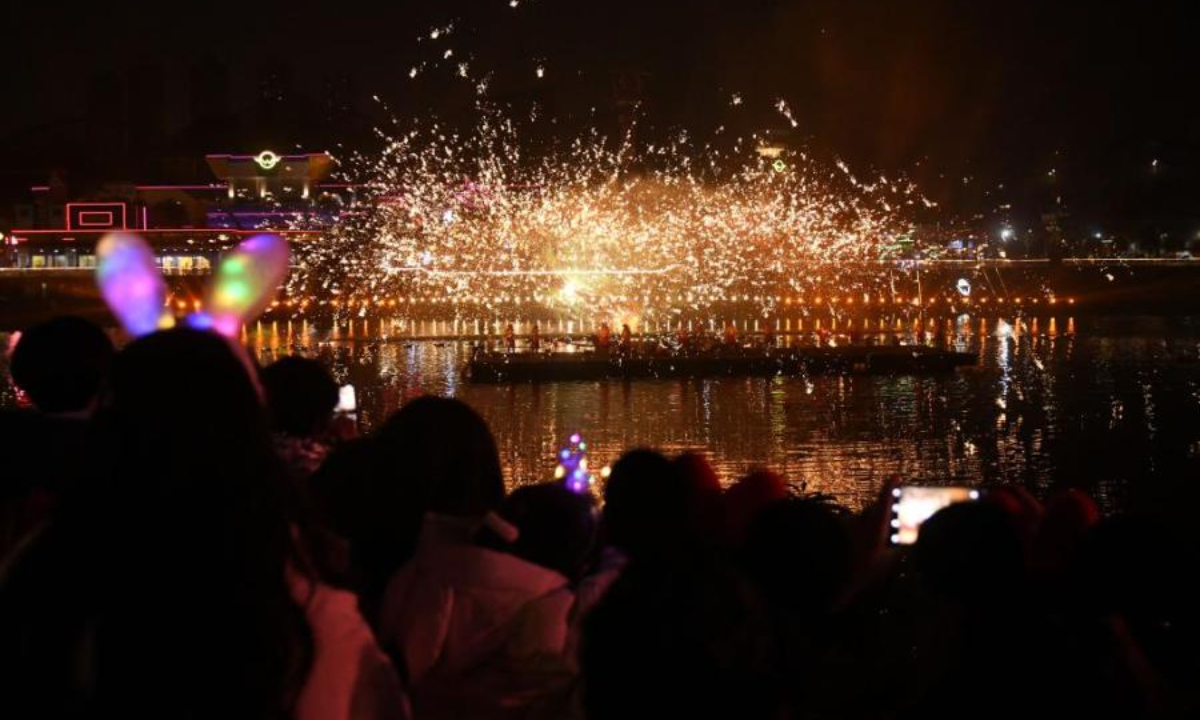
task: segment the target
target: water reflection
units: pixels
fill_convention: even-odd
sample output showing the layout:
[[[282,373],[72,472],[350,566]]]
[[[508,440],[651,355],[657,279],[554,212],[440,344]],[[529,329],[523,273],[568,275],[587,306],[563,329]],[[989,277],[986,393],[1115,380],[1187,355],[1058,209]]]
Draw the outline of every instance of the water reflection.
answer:
[[[1080,320],[1068,317],[981,319],[961,316],[941,324],[917,321],[904,329],[946,334],[955,347],[980,351],[981,367],[939,377],[818,376],[814,377],[552,383],[484,387],[463,382],[460,373],[470,344],[454,340],[414,341],[394,334],[453,331],[457,323],[401,328],[382,321],[353,321],[333,331],[302,324],[266,324],[250,329],[245,340],[264,363],[293,351],[318,356],[330,364],[339,380],[357,385],[363,423],[373,426],[408,399],[424,392],[458,396],[477,408],[493,426],[511,484],[549,479],[554,467],[553,454],[572,431],[585,434],[595,463],[611,462],[623,449],[646,444],[670,452],[704,450],[726,482],[760,463],[779,469],[794,483],[831,494],[857,508],[870,499],[885,477],[896,474],[924,483],[1021,483],[1041,493],[1067,484],[1092,488],[1108,509],[1130,504],[1141,488],[1176,482],[1195,469],[1200,423],[1200,363],[1195,362],[1200,331],[1194,319],[1118,318]],[[781,321],[781,327],[804,328],[800,318]]]
[[[855,329],[944,332],[955,347],[979,351],[981,366],[940,377],[834,376],[558,383],[486,386],[463,383],[460,372],[470,344],[451,340],[413,340],[410,334],[475,329],[469,321],[416,324],[357,319],[334,329],[302,321],[263,323],[247,329],[243,340],[264,364],[292,352],[324,359],[340,382],[356,384],[362,421],[369,429],[416,394],[456,395],[476,407],[493,427],[511,484],[550,479],[556,450],[573,431],[585,434],[595,464],[609,463],[625,449],[643,444],[669,451],[706,451],[726,482],[762,463],[782,471],[794,483],[832,494],[855,508],[872,498],[885,477],[895,473],[917,482],[983,485],[1018,482],[1041,494],[1062,486],[1081,486],[1093,491],[1107,510],[1173,503],[1200,473],[1200,318],[1078,318],[1063,316],[997,319],[962,316],[934,324],[876,320]],[[779,325],[813,332],[816,322],[792,317]],[[14,404],[12,387],[0,384],[0,407]],[[180,378],[179,397],[186,398],[186,380]]]

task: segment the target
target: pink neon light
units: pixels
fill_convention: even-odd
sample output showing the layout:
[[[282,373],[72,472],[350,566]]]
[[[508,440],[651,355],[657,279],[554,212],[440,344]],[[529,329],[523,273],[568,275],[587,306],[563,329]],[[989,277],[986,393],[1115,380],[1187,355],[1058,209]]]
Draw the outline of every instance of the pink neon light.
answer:
[[[115,222],[110,223],[106,229],[127,229],[126,207],[124,203],[83,202],[79,203],[67,203],[65,209],[67,230],[74,230],[73,219],[76,215],[72,212],[72,208],[84,207],[97,208],[102,208],[110,211],[120,208],[121,216],[120,228],[117,228]]]
[[[148,209],[145,205],[141,208],[142,222],[142,228],[149,230],[148,219]]]
[[[198,228],[153,228],[146,234],[177,234],[184,233],[204,235],[218,235],[222,234],[235,235],[241,234],[252,235],[270,233],[283,235],[322,234],[323,230],[272,229],[268,228],[254,229],[220,229]],[[24,234],[62,234],[66,232],[72,232],[83,235],[108,233],[111,229],[95,230],[64,228],[55,229],[24,229],[20,231]]]
[[[31,186],[31,192],[47,192],[51,190],[50,186]]]
[[[206,184],[208,185],[143,185],[135,186],[136,190],[141,191],[183,190],[225,190],[228,186],[222,185]]]
[[[110,211],[80,211],[76,219],[80,227],[85,227],[112,228],[114,224],[114,214]],[[88,219],[93,216],[104,219],[98,221]]]

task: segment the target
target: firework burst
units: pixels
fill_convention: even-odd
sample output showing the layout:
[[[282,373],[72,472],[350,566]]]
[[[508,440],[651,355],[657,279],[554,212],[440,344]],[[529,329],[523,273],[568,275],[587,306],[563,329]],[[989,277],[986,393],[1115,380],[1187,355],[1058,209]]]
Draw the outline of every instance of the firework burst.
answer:
[[[469,132],[415,119],[384,134],[385,148],[378,156],[353,158],[350,173],[368,188],[361,212],[327,238],[300,250],[301,265],[290,286],[291,294],[371,302],[441,302],[460,315],[585,311],[599,316],[702,313],[721,302],[752,303],[768,314],[783,294],[808,293],[832,280],[845,263],[879,259],[883,249],[912,233],[911,209],[923,202],[909,182],[884,178],[862,183],[843,163],[823,164],[799,149],[760,153],[765,140],[754,136],[730,139],[720,132],[709,142],[696,143],[686,131],[662,146],[632,143],[632,133],[610,140],[594,128],[550,147],[528,140],[530,125],[547,122],[532,112],[523,127],[512,111],[488,102],[485,81],[469,80],[479,96]],[[785,102],[777,108],[793,126],[797,123]],[[870,280],[854,280],[867,293]]]

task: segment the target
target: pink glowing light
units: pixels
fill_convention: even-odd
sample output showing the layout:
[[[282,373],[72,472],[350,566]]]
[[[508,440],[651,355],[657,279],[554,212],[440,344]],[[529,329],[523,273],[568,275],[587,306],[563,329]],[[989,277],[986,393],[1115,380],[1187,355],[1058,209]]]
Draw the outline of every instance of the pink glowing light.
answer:
[[[111,214],[109,225],[103,229],[108,230],[122,230],[127,229],[126,205],[122,203],[85,202],[81,203],[67,203],[65,207],[66,230],[85,229],[89,227],[95,228],[99,225],[82,222],[81,216],[85,214],[93,214],[97,212],[106,212]],[[115,221],[115,216],[119,210],[120,222],[118,227]],[[77,208],[92,208],[95,210],[83,210],[76,212]]]
[[[114,225],[114,213],[110,211],[83,211],[78,214],[76,220],[81,228],[100,228],[111,229]]]
[[[110,308],[127,331],[134,336],[146,335],[170,324],[170,316],[165,313],[166,284],[155,265],[153,252],[141,238],[127,234],[111,234],[104,237],[97,247],[97,281],[102,294]]]

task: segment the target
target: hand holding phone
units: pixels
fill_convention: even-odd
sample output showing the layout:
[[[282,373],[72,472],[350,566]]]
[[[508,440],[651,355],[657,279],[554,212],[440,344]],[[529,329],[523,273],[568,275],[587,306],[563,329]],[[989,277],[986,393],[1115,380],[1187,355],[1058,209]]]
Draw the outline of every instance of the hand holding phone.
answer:
[[[981,496],[978,490],[962,487],[936,487],[902,486],[893,490],[893,497],[891,526],[892,530],[891,541],[892,545],[913,545],[917,540],[921,525],[940,510],[952,504],[977,500]]]
[[[353,385],[344,385],[339,390],[339,399],[328,432],[329,438],[335,441],[347,441],[358,437],[358,427],[356,393]]]
[[[339,392],[339,400],[334,412],[341,414],[354,414],[357,410],[356,393],[355,388],[351,383],[340,387]]]

